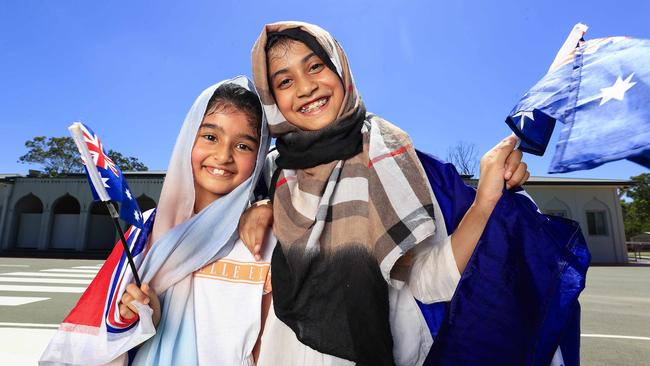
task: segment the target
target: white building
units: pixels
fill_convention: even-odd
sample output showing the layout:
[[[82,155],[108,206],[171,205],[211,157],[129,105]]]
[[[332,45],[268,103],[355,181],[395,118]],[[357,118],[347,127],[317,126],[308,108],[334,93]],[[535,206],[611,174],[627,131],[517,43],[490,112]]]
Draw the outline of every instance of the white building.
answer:
[[[85,175],[79,174],[56,178],[38,178],[15,175],[0,175],[0,255],[83,257],[105,258],[117,239],[117,233],[105,207],[101,202],[94,202]],[[165,172],[153,172],[131,173],[126,172],[129,185],[142,211],[155,207],[159,197]]]
[[[10,174],[0,176],[0,256],[44,256],[105,258],[117,239],[117,235],[106,209],[99,202],[93,202],[85,175],[74,175],[58,178],[36,178]],[[581,226],[592,255],[592,263],[626,263],[627,259],[623,222],[618,189],[630,185],[632,181],[594,179],[531,177],[524,187],[544,213],[561,216],[577,221]],[[154,207],[159,197],[165,172],[125,172],[131,190],[136,197],[142,211]],[[477,183],[469,179],[468,184]]]
[[[627,263],[627,251],[621,205],[620,206],[619,188],[630,186],[634,182],[615,180],[543,177],[532,177],[525,186],[526,191],[533,197],[541,211],[547,214],[560,216],[571,219],[579,223],[586,239],[592,256],[592,263]]]

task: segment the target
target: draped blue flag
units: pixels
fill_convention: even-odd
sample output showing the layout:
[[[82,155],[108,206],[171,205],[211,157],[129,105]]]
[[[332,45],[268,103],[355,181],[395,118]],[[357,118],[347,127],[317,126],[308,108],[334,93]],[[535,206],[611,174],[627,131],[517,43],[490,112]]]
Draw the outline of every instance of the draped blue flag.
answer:
[[[578,24],[584,27],[579,37],[567,48],[563,47],[548,73],[523,96],[507,117],[506,122],[521,140],[521,151],[543,156],[557,120],[563,124],[549,172],[560,173],[594,168],[607,162],[622,159],[627,159],[650,168],[650,87],[650,40],[616,37],[601,38],[585,41],[579,38],[586,30],[586,26]]]
[[[574,221],[541,214],[536,205],[522,189],[517,192],[506,191],[494,210],[461,279],[450,303],[419,304],[435,341],[425,365],[549,365],[553,359],[563,358],[563,365],[579,366],[580,308],[577,297],[584,288],[590,255],[578,224]],[[453,233],[474,199],[476,190],[465,185],[453,166],[418,151],[418,156],[424,168],[441,210],[449,234]]]

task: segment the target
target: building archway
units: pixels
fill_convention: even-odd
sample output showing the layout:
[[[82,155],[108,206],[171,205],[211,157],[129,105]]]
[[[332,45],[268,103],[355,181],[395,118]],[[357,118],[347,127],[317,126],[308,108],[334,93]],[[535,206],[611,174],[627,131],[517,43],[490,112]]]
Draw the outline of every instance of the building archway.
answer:
[[[611,226],[611,214],[608,206],[603,202],[594,197],[594,198],[584,205],[585,216],[587,225],[587,235],[591,236],[610,237],[612,229]]]
[[[544,205],[543,212],[548,215],[558,216],[569,219],[573,217],[572,213],[568,205],[564,202],[556,197],[552,197],[554,198],[548,202]]]
[[[116,242],[117,233],[112,219],[103,202],[95,201],[90,205],[89,212],[89,220],[87,242],[85,248],[96,251],[110,251]]]
[[[31,193],[18,200],[14,207],[14,219],[13,242],[16,248],[38,249],[38,245],[43,209],[43,203],[38,197]]]
[[[136,198],[138,206],[140,209],[142,213],[143,213],[151,209],[155,208],[157,204],[156,203],[153,199],[148,196],[144,194]]]
[[[617,250],[617,243],[614,237],[611,212],[607,204],[594,197],[583,206],[583,232],[587,240],[590,253],[591,253],[593,262],[610,263],[614,263],[619,261],[619,250]],[[620,252],[625,253],[622,249]]]
[[[66,194],[55,201],[53,206],[52,233],[49,247],[53,249],[75,249],[78,232],[80,212],[80,206],[79,201],[69,194]]]

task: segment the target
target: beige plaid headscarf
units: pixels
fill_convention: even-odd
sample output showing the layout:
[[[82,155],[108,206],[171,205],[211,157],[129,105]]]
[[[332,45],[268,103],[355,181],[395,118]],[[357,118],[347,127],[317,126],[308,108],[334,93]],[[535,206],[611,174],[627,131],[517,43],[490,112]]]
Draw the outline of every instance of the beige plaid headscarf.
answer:
[[[390,272],[396,260],[410,249],[434,233],[433,204],[431,188],[408,135],[398,128],[377,116],[367,114],[361,130],[363,150],[353,157],[299,170],[285,169],[280,172],[275,188],[274,207],[274,229],[280,244],[276,249],[272,263],[274,304],[277,316],[293,329],[300,340],[316,350],[352,360],[360,364],[392,364],[392,343],[388,321],[388,303],[386,282],[390,282]],[[288,133],[305,133],[285,119],[276,105],[268,83],[266,48],[267,34],[297,27],[313,36],[329,56],[343,83],[345,96],[335,124],[352,115],[363,106],[355,85],[344,51],[329,33],[314,25],[297,22],[283,22],[266,25],[252,51],[253,77],[265,110],[272,135],[280,139]]]

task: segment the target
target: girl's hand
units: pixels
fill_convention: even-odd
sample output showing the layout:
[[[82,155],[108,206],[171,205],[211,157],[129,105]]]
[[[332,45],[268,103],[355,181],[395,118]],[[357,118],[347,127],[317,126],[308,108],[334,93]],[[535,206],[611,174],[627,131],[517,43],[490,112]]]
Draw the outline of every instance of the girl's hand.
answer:
[[[262,245],[268,230],[273,225],[273,212],[271,203],[269,203],[253,206],[247,209],[242,215],[239,222],[239,235],[242,241],[253,255],[257,261],[261,260]]]
[[[161,312],[159,299],[155,292],[151,289],[147,283],[143,283],[140,289],[134,284],[129,284],[119,304],[120,315],[126,319],[133,319],[138,312],[137,308],[133,302],[135,300],[143,304],[149,304],[153,310],[152,320],[155,327],[157,327],[159,323],[161,315]]]
[[[488,212],[492,211],[501,196],[505,180],[505,187],[509,189],[523,185],[530,176],[526,163],[522,162],[522,153],[518,150],[514,150],[517,140],[516,136],[512,135],[503,140],[482,157],[480,163],[480,179],[478,183],[476,199],[475,204]]]

